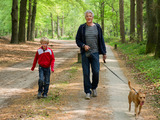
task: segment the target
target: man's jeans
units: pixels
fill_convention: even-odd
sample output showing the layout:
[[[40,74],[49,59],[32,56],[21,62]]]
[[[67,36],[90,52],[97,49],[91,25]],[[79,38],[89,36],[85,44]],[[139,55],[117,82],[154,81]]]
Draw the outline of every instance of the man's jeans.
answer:
[[[49,87],[50,81],[50,67],[48,68],[46,68],[39,66],[39,79],[38,83],[39,87],[38,92],[44,93],[42,94],[45,95],[43,94],[47,95]]]
[[[99,53],[92,53],[90,57],[86,57],[85,53],[80,54],[82,55],[82,63],[83,73],[84,89],[85,93],[90,93],[91,95],[91,89],[96,89],[98,85],[99,79],[99,71],[100,67],[99,60]],[[92,83],[90,80],[90,66],[91,64],[92,74]]]

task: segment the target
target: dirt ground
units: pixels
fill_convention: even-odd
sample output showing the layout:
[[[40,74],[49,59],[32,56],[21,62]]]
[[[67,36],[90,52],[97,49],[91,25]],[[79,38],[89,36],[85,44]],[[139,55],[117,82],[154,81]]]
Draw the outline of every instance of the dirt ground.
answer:
[[[36,50],[40,47],[40,43],[38,42],[31,42],[27,41],[26,43],[16,44],[10,44],[9,38],[7,37],[4,38],[6,39],[0,39],[0,46],[1,44],[0,51],[0,69],[4,68],[5,67],[13,65],[13,64],[21,62],[25,60],[32,59],[35,54]],[[58,44],[54,44],[54,47],[52,42],[51,44],[50,42],[49,47],[52,47],[52,49],[56,49],[60,47],[59,46]]]
[[[3,120],[27,119],[28,120],[112,120],[112,111],[108,105],[109,97],[103,95],[104,89],[107,94],[107,86],[103,85],[105,81],[104,75],[106,71],[106,69],[102,67],[101,69],[100,76],[101,81],[100,83],[99,96],[95,98],[91,98],[94,100],[86,101],[84,98],[85,96],[83,92],[83,84],[81,64],[77,62],[77,56],[74,57],[64,63],[59,65],[55,72],[51,76],[51,82],[48,97],[47,99],[37,99],[37,84],[33,85],[35,86],[27,90],[27,92],[21,93],[15,97],[10,99],[10,104],[7,106],[0,109],[0,119]],[[36,51],[39,46],[39,42],[27,42],[26,44],[14,45],[9,44],[9,41],[0,39],[0,70],[8,66],[21,62],[25,60],[32,59]],[[145,120],[158,120],[157,115],[158,117],[158,109],[151,107],[152,101],[147,101],[147,105],[144,106],[142,115]],[[137,89],[141,87],[135,83],[133,76],[129,73],[132,71],[125,67],[125,63],[123,60],[119,59],[118,55],[114,52],[119,62],[121,67],[128,78],[132,81],[133,85]],[[51,43],[50,47],[54,48],[55,50],[63,46],[59,44]]]

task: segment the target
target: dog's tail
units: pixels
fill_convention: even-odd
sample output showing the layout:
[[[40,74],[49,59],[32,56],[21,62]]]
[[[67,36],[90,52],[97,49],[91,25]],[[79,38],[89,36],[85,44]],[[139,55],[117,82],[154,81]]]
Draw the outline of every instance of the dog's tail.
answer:
[[[131,90],[132,90],[131,83],[132,82],[128,81],[128,85]]]

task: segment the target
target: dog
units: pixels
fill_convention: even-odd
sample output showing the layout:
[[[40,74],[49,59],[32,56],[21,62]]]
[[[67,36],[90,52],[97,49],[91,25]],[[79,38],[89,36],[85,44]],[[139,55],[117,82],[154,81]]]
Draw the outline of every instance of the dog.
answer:
[[[135,89],[131,87],[131,83],[132,82],[128,81],[128,85],[131,91],[130,92],[128,96],[129,107],[129,111],[131,111],[131,103],[134,102],[135,106],[135,115],[137,119],[138,115],[140,115],[140,114],[142,107],[144,104],[146,97],[146,91],[144,94],[140,89],[137,93]],[[138,110],[138,106],[139,108],[139,113]]]

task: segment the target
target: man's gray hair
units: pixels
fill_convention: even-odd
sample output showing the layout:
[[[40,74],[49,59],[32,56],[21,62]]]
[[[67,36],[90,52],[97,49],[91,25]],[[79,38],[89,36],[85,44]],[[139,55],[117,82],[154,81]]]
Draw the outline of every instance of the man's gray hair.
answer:
[[[90,10],[86,10],[85,14],[85,18],[87,13],[91,13],[92,15],[92,17],[94,17],[94,13]]]

